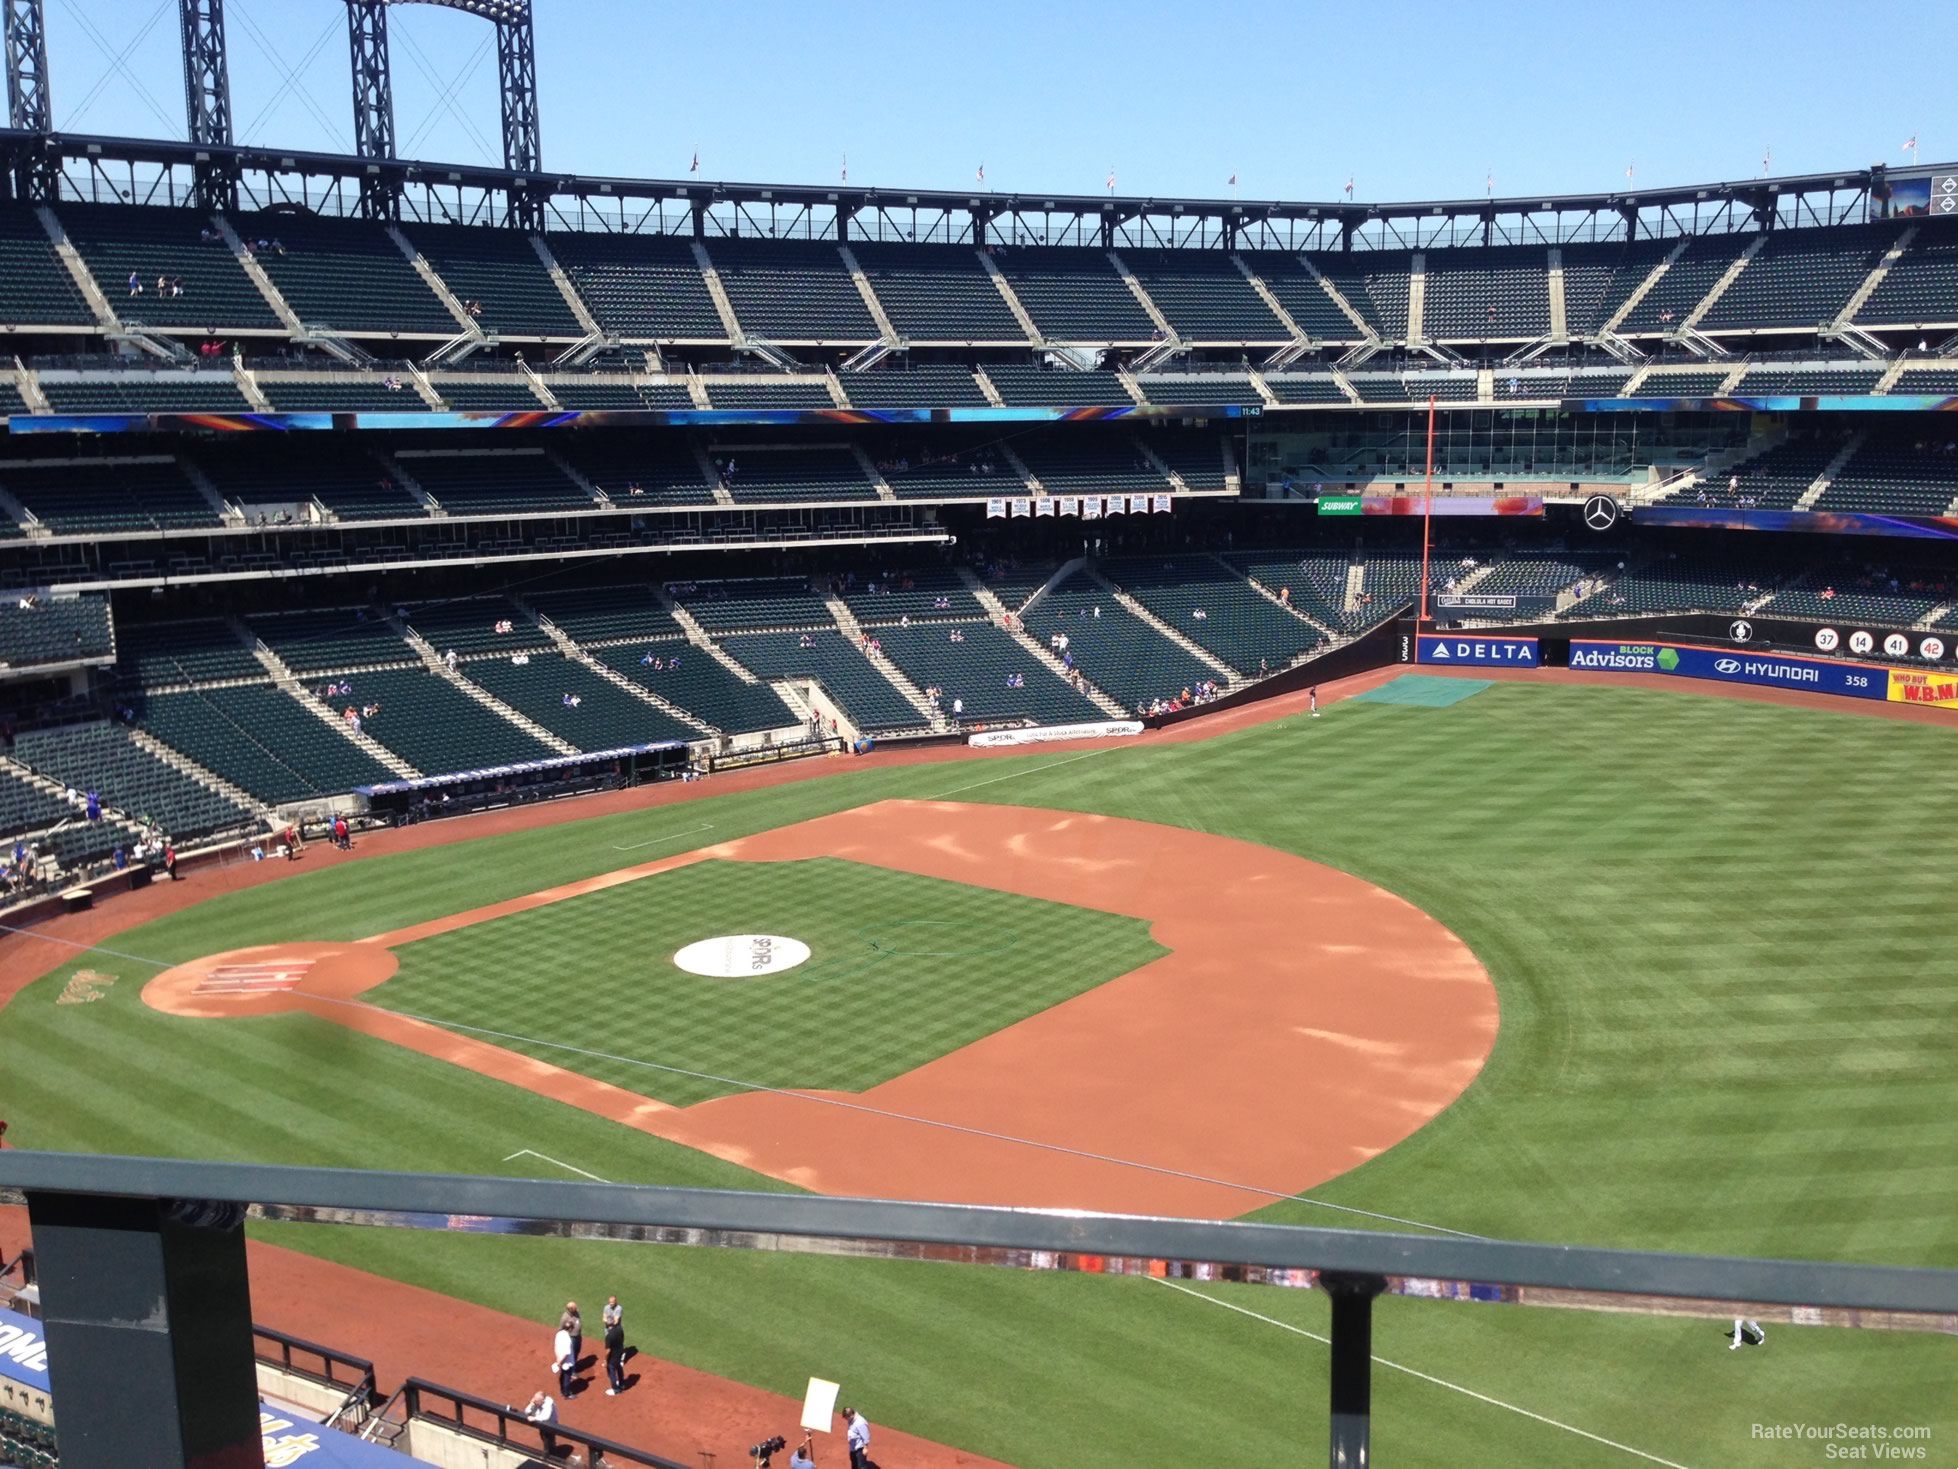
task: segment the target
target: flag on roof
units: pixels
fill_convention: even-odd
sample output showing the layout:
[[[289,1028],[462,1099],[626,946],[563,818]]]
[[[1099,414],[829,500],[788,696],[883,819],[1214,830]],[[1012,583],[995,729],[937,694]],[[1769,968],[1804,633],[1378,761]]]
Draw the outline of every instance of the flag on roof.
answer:
[[[689,168],[689,173],[697,173],[701,164],[697,147],[693,152]]]
[[[841,182],[847,184],[848,180],[848,174],[847,153],[842,157],[841,172]]]
[[[1234,171],[1230,176],[1228,180],[1228,186],[1232,187],[1236,187],[1238,183],[1238,174]]]
[[[1909,151],[1915,153],[1918,148],[1918,138],[1914,133],[1903,146],[1903,151]]]
[[[978,166],[976,176],[979,183],[983,184],[985,181],[985,166],[983,162]]]
[[[1112,164],[1106,178],[1106,188],[1112,193],[1116,186],[1116,173]]]
[[[1344,192],[1350,200],[1354,192],[1355,181],[1353,176],[1349,175],[1349,178],[1344,187]]]

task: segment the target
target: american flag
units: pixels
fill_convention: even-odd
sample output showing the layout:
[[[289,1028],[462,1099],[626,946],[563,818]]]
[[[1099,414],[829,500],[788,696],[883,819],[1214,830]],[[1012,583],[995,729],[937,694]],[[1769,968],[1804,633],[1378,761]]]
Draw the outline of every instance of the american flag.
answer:
[[[1902,151],[1909,151],[1915,154],[1918,148],[1918,140],[1917,135],[1913,134],[1903,146]]]
[[[1344,193],[1350,200],[1354,194],[1355,180],[1353,176],[1349,175],[1349,179],[1344,186]]]
[[[692,155],[688,173],[695,173],[699,172],[700,160],[697,146]]]
[[[842,157],[840,182],[847,184],[848,180],[848,174],[847,153]]]
[[[1116,186],[1116,172],[1112,164],[1106,178],[1106,186],[1108,191],[1112,194]]]
[[[979,183],[983,184],[985,181],[985,166],[983,162],[978,166],[976,176]]]

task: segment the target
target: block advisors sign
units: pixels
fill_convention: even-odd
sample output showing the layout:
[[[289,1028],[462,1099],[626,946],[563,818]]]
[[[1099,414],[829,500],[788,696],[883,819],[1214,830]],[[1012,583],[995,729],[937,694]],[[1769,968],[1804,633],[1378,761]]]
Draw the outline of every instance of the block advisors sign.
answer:
[[[1417,641],[1417,662],[1423,664],[1451,664],[1465,666],[1537,667],[1540,663],[1538,638],[1532,637],[1506,636],[1484,637],[1421,634]]]
[[[1877,667],[1795,655],[1759,653],[1741,649],[1716,649],[1669,643],[1615,643],[1575,640],[1570,645],[1569,668],[1591,671],[1646,673],[1788,688],[1840,696],[1882,700],[1890,697],[1888,671]]]

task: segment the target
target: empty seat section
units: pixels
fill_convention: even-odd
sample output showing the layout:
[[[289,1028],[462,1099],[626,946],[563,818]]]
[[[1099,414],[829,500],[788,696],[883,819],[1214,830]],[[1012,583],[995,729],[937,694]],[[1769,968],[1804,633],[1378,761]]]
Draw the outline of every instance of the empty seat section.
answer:
[[[1715,395],[1731,372],[1731,368],[1673,372],[1648,372],[1635,391],[1636,397],[1703,397]]]
[[[1020,440],[1015,447],[1049,495],[1168,494],[1172,487],[1130,434],[1123,430],[1098,431],[1084,427],[1073,431],[1057,431]]]
[[[197,462],[225,499],[240,506],[288,504],[313,500],[342,520],[416,517],[424,514],[421,504],[385,470],[381,462],[356,446],[307,442],[305,454],[295,454],[283,435],[237,435],[197,448]]]
[[[533,654],[527,663],[515,664],[505,657],[481,657],[461,664],[458,672],[525,716],[583,751],[597,751],[637,744],[702,739],[700,732],[662,709],[623,690],[582,663],[555,652]],[[579,700],[574,706],[565,704],[566,696]]]
[[[716,239],[707,247],[739,322],[747,331],[774,341],[870,341],[881,335],[836,246],[826,242],[781,240]]]
[[[749,381],[713,380],[706,384],[711,406],[718,410],[751,409],[829,409],[835,406],[824,379],[757,378]]]
[[[1726,504],[1734,497],[1743,498],[1762,508],[1791,508],[1844,445],[1839,435],[1806,435],[1791,439],[1735,466],[1726,475],[1712,474],[1704,489],[1713,503]],[[1730,494],[1728,484],[1737,480],[1737,489]]]
[[[1024,363],[1010,364],[986,364],[984,371],[1008,406],[1132,406],[1134,401],[1115,372],[1098,370],[1085,372],[1062,368],[1048,368]]]
[[[1854,315],[1857,323],[1869,325],[1958,324],[1958,223],[1926,220],[1918,222],[1918,233],[1879,282],[1869,298]]]
[[[1938,434],[1872,434],[1836,473],[1813,507],[1822,511],[1838,510],[1933,516],[1945,514],[1958,494],[1958,456],[1949,449],[1951,433]]]
[[[1814,328],[1831,323],[1882,257],[1897,234],[1896,226],[1863,224],[1817,228],[1783,229],[1770,232],[1764,245],[1709,310],[1699,325],[1706,330],[1787,327]]]
[[[1274,595],[1288,595],[1289,604],[1331,628],[1351,630],[1366,625],[1373,617],[1367,610],[1347,611],[1346,597],[1351,561],[1346,555],[1322,552],[1260,552],[1227,555],[1224,560]]]
[[[920,689],[935,687],[941,690],[940,708],[950,716],[955,700],[962,701],[962,722],[1004,722],[1069,723],[1105,720],[1109,716],[1086,695],[1076,691],[1014,637],[989,623],[976,621],[963,624],[936,624],[878,628],[875,635],[885,655]],[[1012,678],[1021,679],[1021,687],[1009,686]]]
[[[1228,373],[1204,373],[1200,374],[1156,374],[1136,377],[1145,397],[1153,405],[1258,405],[1263,401],[1247,375]]]
[[[1548,254],[1543,246],[1500,246],[1481,248],[1430,250],[1425,256],[1423,333],[1430,339],[1535,338],[1549,334]]]
[[[533,411],[544,407],[543,401],[533,392],[527,378],[514,374],[500,374],[496,378],[460,379],[431,377],[429,382],[448,409],[452,410]]]
[[[256,615],[247,618],[247,629],[300,677],[376,665],[417,660],[417,656],[385,620],[365,608],[344,608]]]
[[[852,242],[850,247],[897,333],[913,341],[997,342],[1022,343],[1027,338],[992,277],[971,246]]]
[[[863,576],[841,594],[861,626],[880,626],[907,618],[911,620],[964,620],[985,614],[985,609],[972,595],[957,572],[942,567],[877,571]]]
[[[835,628],[826,600],[811,589],[807,580],[784,579],[780,580],[739,580],[677,585],[667,588],[703,628],[712,633],[773,628]]]
[[[1347,405],[1351,401],[1331,374],[1284,374],[1266,373],[1264,377],[1267,385],[1282,403],[1325,404]]]
[[[1003,455],[1005,440],[997,429],[979,428],[962,430],[949,427],[914,437],[896,437],[879,445],[873,459],[877,468],[899,498],[988,498],[1026,494],[1026,485]]]
[[[1207,680],[1222,680],[1224,676],[1121,605],[1107,589],[1084,572],[1077,572],[1036,601],[1023,616],[1028,633],[1045,645],[1056,633],[1066,634],[1075,666],[1094,684],[1131,710],[1156,699],[1174,699],[1185,688]]]
[[[528,599],[535,610],[579,643],[586,645],[622,640],[684,640],[685,632],[651,589],[643,584],[614,585],[533,592]]]
[[[668,383],[636,384],[626,379],[593,377],[583,379],[558,377],[547,380],[549,388],[562,407],[575,410],[686,411],[696,407],[685,385]]]
[[[203,681],[263,678],[267,671],[226,620],[215,617],[158,623],[125,621],[119,638],[117,676],[149,688]]]
[[[358,786],[395,779],[394,772],[287,693],[268,683],[142,695],[134,704],[141,728],[265,803],[274,805],[342,793]]]
[[[56,209],[69,238],[121,319],[149,326],[207,329],[285,331],[282,324],[205,213],[189,209],[62,203]],[[181,292],[160,287],[159,279],[181,284]]]
[[[109,604],[105,597],[85,595],[57,600],[38,600],[33,607],[22,610],[14,599],[0,604],[0,667],[17,670],[43,664],[54,664],[107,657],[113,649]]]
[[[877,495],[854,452],[844,445],[816,445],[783,448],[723,443],[709,445],[709,458],[721,466],[721,481],[737,502],[756,503],[812,500],[839,501],[875,500]]]
[[[127,728],[102,722],[19,733],[13,752],[16,759],[40,774],[83,791],[96,790],[103,803],[136,818],[149,817],[178,840],[251,824],[254,813],[136,744]]]
[[[291,412],[423,412],[429,409],[418,393],[405,382],[406,373],[391,379],[399,385],[391,388],[386,385],[390,378],[384,374],[343,373],[330,376],[280,377],[265,373],[256,374],[260,389],[277,410]]]
[[[1227,488],[1223,453],[1224,441],[1217,434],[1199,429],[1167,429],[1149,432],[1142,442],[1173,471],[1178,474],[1191,491],[1222,491]]]
[[[586,334],[524,233],[500,227],[414,224],[403,225],[406,234],[459,301],[481,305],[479,322],[483,329],[505,335],[581,338]]]
[[[308,325],[364,335],[410,334],[451,338],[460,330],[457,320],[408,261],[381,222],[272,211],[235,220],[237,233],[253,246],[256,259],[295,313]]]
[[[0,324],[19,325],[96,326],[94,316],[33,210],[23,204],[0,204]]]
[[[1695,238],[1630,311],[1618,329],[1622,333],[1664,333],[1681,325],[1752,241],[1752,235],[1720,235]]]
[[[1316,340],[1357,340],[1361,335],[1360,330],[1339,306],[1297,255],[1280,251],[1245,251],[1241,256],[1306,335]]]
[[[1567,332],[1573,337],[1592,335],[1616,312],[1677,243],[1670,239],[1644,239],[1630,242],[1620,241],[1569,244],[1562,247]]]
[[[551,250],[602,327],[609,332],[652,339],[726,341],[728,334],[698,266],[690,240],[669,236],[572,231],[547,236]]]
[[[1873,390],[1882,373],[1881,367],[1780,368],[1764,365],[1749,368],[1736,391],[1742,395],[1867,395]]]
[[[1692,610],[1731,613],[1773,589],[1772,583],[1764,585],[1737,571],[1732,563],[1713,556],[1669,554],[1643,566],[1634,567],[1565,612],[1566,617],[1579,618],[1595,615],[1624,615]]]
[[[922,365],[845,374],[840,378],[852,406],[869,409],[990,406],[970,369],[952,366]]]
[[[40,374],[41,387],[55,413],[187,413],[247,411],[251,407],[229,373],[173,371],[138,372],[68,378],[52,372]]]
[[[1010,249],[995,247],[994,258],[1022,305],[1046,338],[1059,341],[1110,342],[1148,342],[1161,333],[1116,271],[1105,250],[1091,247],[1015,246]]]
[[[656,433],[623,439],[613,435],[590,438],[574,434],[562,450],[563,458],[622,509],[647,504],[713,504],[713,492],[703,476],[699,459],[689,439]]]
[[[377,704],[377,713],[363,718],[363,731],[427,774],[445,774],[556,757],[559,753],[430,669],[415,667],[363,671],[352,676],[353,694],[343,701],[357,708]]]
[[[541,451],[516,451],[472,453],[400,453],[396,462],[451,514],[480,514],[591,510],[597,503]]]
[[[611,669],[724,733],[737,734],[789,727],[801,723],[778,694],[765,684],[746,682],[699,646],[656,643],[648,647],[620,643],[600,650],[595,655]]]
[[[719,640],[722,647],[742,665],[763,679],[815,681],[856,727],[874,731],[921,728],[928,722],[852,642],[835,630],[807,632],[775,632],[727,636]]]
[[[1412,261],[1411,252],[1395,250],[1367,251],[1338,254],[1314,254],[1311,259],[1321,272],[1380,334],[1394,341],[1405,337],[1408,323]]]
[[[1290,335],[1226,252],[1211,250],[1123,249],[1119,256],[1178,335],[1193,340],[1277,344],[1287,341]]]
[[[0,485],[57,534],[104,533],[200,528],[219,525],[219,517],[204,496],[186,479],[175,460],[107,460],[46,466],[26,461],[0,463]]]
[[[1324,634],[1301,617],[1272,602],[1226,566],[1209,557],[1154,555],[1103,562],[1102,573],[1163,621],[1246,675],[1281,667],[1325,641]]]
[[[11,839],[21,833],[40,830],[76,817],[79,813],[64,800],[7,769],[0,768],[0,838]]]

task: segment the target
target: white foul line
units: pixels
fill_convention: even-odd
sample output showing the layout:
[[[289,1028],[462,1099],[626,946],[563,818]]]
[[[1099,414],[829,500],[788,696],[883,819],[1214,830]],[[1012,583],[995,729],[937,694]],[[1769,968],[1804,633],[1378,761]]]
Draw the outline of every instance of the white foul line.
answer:
[[[698,826],[677,832],[665,834],[634,843],[622,845],[614,844],[611,850],[620,851],[631,851],[713,829],[713,823],[704,823]]]
[[[1687,1469],[1684,1465],[1545,1416],[1398,1363],[1374,1355],[1371,1360],[1379,1365],[1558,1429],[1671,1469]],[[1160,1284],[1203,1302],[1237,1313],[1329,1346],[1330,1338],[1158,1277],[1147,1277]]]
[[[937,800],[992,784],[1072,763],[1120,748],[1119,746],[1105,746],[1099,749],[1083,752],[1065,759],[1010,772],[950,790],[924,799]]]
[[[609,1181],[550,1156],[530,1149],[523,1149],[506,1157],[503,1161],[508,1162],[526,1156],[533,1157],[589,1180],[603,1183]]]

